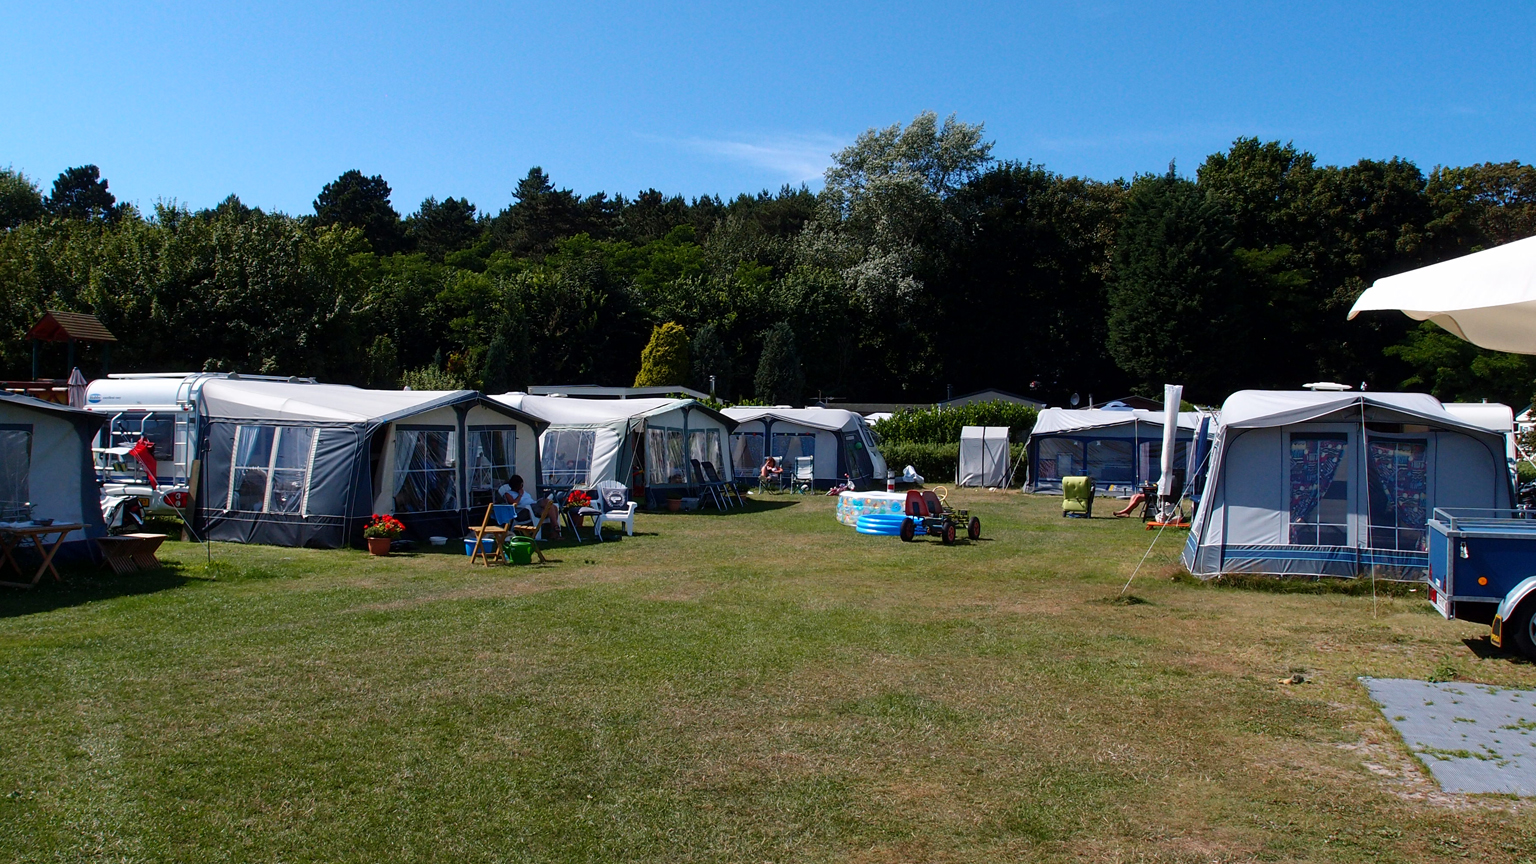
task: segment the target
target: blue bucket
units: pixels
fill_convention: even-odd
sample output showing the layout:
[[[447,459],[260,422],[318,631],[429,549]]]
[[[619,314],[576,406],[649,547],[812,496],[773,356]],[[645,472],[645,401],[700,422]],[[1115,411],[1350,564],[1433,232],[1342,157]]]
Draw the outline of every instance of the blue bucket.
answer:
[[[472,556],[475,552],[475,540],[472,536],[464,539],[465,549],[466,556]],[[494,551],[495,547],[495,542],[493,538],[485,538],[480,541],[484,551],[488,554]]]

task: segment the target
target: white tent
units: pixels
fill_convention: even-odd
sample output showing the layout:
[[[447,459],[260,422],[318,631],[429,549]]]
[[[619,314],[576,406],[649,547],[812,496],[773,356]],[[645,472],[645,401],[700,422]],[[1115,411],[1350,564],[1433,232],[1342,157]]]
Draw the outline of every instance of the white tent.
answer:
[[[1139,409],[1072,409],[1048,408],[1040,412],[1026,446],[1027,474],[1025,491],[1060,494],[1062,476],[1092,476],[1099,491],[1134,491],[1138,486],[1160,479],[1164,412]],[[1185,471],[1188,447],[1202,415],[1197,412],[1181,412],[1179,416],[1174,468]]]
[[[1001,487],[1007,484],[1010,466],[1009,451],[1009,426],[996,427],[964,426],[961,431],[957,485],[963,487]]]
[[[695,400],[662,398],[598,399],[532,395],[515,392],[488,397],[549,423],[540,440],[544,484],[553,487],[586,487],[603,480],[616,480],[645,493],[653,506],[666,490],[696,486],[689,460],[710,461],[725,479],[733,475],[727,439],[736,422]]]
[[[91,453],[91,441],[106,418],[80,410],[19,395],[0,392],[0,521],[18,521],[24,518],[51,519],[59,523],[80,523],[85,530],[69,534],[58,555],[64,558],[94,556],[93,539],[106,534]]]
[[[1357,299],[1348,316],[1351,320],[1362,311],[1398,309],[1414,319],[1432,321],[1460,338],[1493,350],[1521,353],[1536,353],[1536,236],[1378,280]]]
[[[289,546],[337,547],[360,539],[361,526],[372,513],[394,514],[415,537],[462,535],[472,510],[489,502],[496,486],[516,472],[534,486],[540,478],[536,435],[544,423],[513,408],[490,401],[475,391],[381,391],[314,383],[218,378],[202,381],[196,400],[202,421],[200,478],[194,490],[196,513],[208,535],[215,539]]]
[[[1286,391],[1240,391],[1227,399],[1211,456],[1210,473],[1182,559],[1193,574],[1252,573],[1356,576],[1372,568],[1390,578],[1415,578],[1427,564],[1425,523],[1435,507],[1508,508],[1512,497],[1503,435],[1447,411],[1437,400],[1425,394]]]
[[[841,409],[744,406],[725,409],[723,413],[739,424],[731,436],[731,451],[737,479],[755,482],[766,457],[771,454],[789,471],[796,457],[813,456],[815,481],[818,488],[829,488],[849,476],[860,491],[884,485],[887,466],[866,420],[857,413]]]

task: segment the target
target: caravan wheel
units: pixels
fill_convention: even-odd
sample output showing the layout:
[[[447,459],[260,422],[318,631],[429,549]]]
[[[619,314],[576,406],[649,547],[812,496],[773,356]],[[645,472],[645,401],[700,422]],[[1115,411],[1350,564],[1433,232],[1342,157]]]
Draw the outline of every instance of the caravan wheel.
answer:
[[[1528,659],[1536,660],[1536,613],[1536,598],[1531,598],[1521,603],[1508,620],[1503,625],[1503,631],[1506,636],[1505,645],[1511,645]]]

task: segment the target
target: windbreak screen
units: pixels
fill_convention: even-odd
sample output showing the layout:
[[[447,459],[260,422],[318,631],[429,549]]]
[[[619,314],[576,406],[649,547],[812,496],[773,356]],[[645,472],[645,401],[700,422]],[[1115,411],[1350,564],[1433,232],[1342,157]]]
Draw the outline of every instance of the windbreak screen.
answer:
[[[450,429],[420,429],[400,428],[396,430],[394,508],[395,514],[452,510],[459,510],[456,477],[457,431]]]
[[[516,448],[517,440],[515,427],[470,427],[468,431],[468,444],[467,451],[470,506],[483,505],[491,501],[496,488],[516,473]]]
[[[737,478],[756,478],[765,462],[764,437],[762,432],[747,432],[743,433],[731,433],[733,471]]]
[[[30,500],[30,488],[29,483],[32,431],[27,428],[0,428],[0,521],[15,521],[30,517],[26,505]]]
[[[590,482],[590,473],[596,436],[595,430],[565,429],[551,429],[542,437],[541,454],[543,482],[550,486],[587,486]]]

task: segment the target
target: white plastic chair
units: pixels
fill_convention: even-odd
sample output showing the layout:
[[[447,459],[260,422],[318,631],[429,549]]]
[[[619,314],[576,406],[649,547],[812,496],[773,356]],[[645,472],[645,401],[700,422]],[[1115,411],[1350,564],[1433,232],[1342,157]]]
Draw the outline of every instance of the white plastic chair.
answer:
[[[814,456],[802,456],[795,459],[795,466],[791,489],[792,492],[808,493],[814,489]]]
[[[622,482],[609,480],[600,482],[593,487],[594,505],[600,512],[593,517],[594,535],[598,541],[602,542],[602,530],[605,523],[622,524],[628,536],[633,536],[635,514],[638,506],[637,502],[629,500],[628,489]]]

